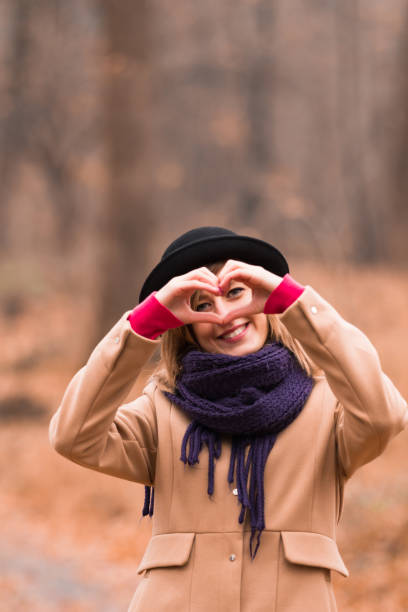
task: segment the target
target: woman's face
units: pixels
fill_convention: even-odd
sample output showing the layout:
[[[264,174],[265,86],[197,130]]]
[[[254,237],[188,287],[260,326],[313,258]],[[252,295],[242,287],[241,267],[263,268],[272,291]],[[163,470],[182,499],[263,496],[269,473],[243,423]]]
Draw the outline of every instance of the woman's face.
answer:
[[[211,353],[222,353],[237,356],[241,356],[258,351],[265,343],[268,337],[269,327],[267,317],[263,312],[239,317],[223,325],[203,322],[193,323],[192,327],[197,341],[202,349]],[[232,281],[228,290],[222,295],[218,296],[202,291],[196,293],[192,302],[193,309],[202,312],[214,312],[224,317],[233,310],[250,303],[252,296],[252,290],[241,282]]]

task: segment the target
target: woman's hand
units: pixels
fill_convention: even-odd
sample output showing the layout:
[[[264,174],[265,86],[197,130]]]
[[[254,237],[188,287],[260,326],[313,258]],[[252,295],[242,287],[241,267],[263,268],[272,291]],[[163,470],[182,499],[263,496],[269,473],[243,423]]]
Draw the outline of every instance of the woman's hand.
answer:
[[[282,277],[272,273],[261,266],[257,266],[234,260],[228,260],[218,275],[218,284],[223,294],[228,290],[231,281],[240,281],[251,289],[252,297],[246,304],[231,311],[222,323],[227,323],[235,318],[252,314],[260,313],[264,311],[265,304],[271,293],[282,282]]]
[[[221,293],[218,284],[218,277],[205,267],[201,267],[180,276],[174,277],[155,294],[156,299],[164,306],[170,310],[177,318],[186,324],[198,322],[208,322],[222,324],[222,318],[214,312],[198,312],[191,309],[191,298],[194,293],[199,290],[206,291],[218,296]]]

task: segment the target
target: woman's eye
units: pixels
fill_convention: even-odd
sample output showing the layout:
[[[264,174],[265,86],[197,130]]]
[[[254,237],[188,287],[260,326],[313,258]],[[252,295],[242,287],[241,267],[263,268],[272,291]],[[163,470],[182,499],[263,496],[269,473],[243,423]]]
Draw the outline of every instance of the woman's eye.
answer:
[[[228,297],[238,297],[244,290],[244,288],[242,287],[235,287],[228,291]]]
[[[210,307],[210,303],[208,302],[204,302],[197,305],[196,305],[195,309],[197,312],[201,312],[206,310]]]

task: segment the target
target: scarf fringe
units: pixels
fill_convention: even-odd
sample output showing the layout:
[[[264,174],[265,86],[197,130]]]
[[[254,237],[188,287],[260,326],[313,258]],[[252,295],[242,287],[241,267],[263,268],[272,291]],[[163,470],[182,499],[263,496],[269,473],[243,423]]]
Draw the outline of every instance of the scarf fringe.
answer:
[[[206,443],[209,451],[208,472],[208,486],[207,491],[209,496],[213,495],[214,487],[215,459],[219,458],[221,454],[221,439],[216,433],[202,426],[198,422],[194,421],[188,427],[183,438],[180,458],[185,464],[192,465],[199,463],[199,454],[204,443]],[[187,452],[188,445],[188,454]]]
[[[144,516],[148,515],[151,517],[153,516],[154,508],[154,487],[152,486],[145,486],[145,496],[144,505],[142,511],[142,516]]]

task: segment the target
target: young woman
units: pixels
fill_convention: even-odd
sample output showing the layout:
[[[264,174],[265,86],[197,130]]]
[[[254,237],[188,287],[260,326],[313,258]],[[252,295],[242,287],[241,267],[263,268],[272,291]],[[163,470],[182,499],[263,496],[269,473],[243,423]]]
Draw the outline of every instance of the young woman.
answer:
[[[145,281],[137,308],[123,316],[96,348],[87,363],[72,380],[50,425],[50,441],[58,452],[81,465],[146,485],[144,513],[153,516],[153,534],[137,572],[143,575],[129,609],[134,612],[324,612],[337,610],[331,584],[331,570],[348,575],[336,545],[336,526],[341,515],[344,484],[358,467],[378,456],[408,421],[407,404],[381,369],[377,353],[363,333],[347,322],[309,286],[303,287],[289,276],[286,258],[270,244],[220,228],[206,227],[189,231],[173,242]],[[139,372],[160,343],[162,357],[157,371],[139,399],[122,404]]]

